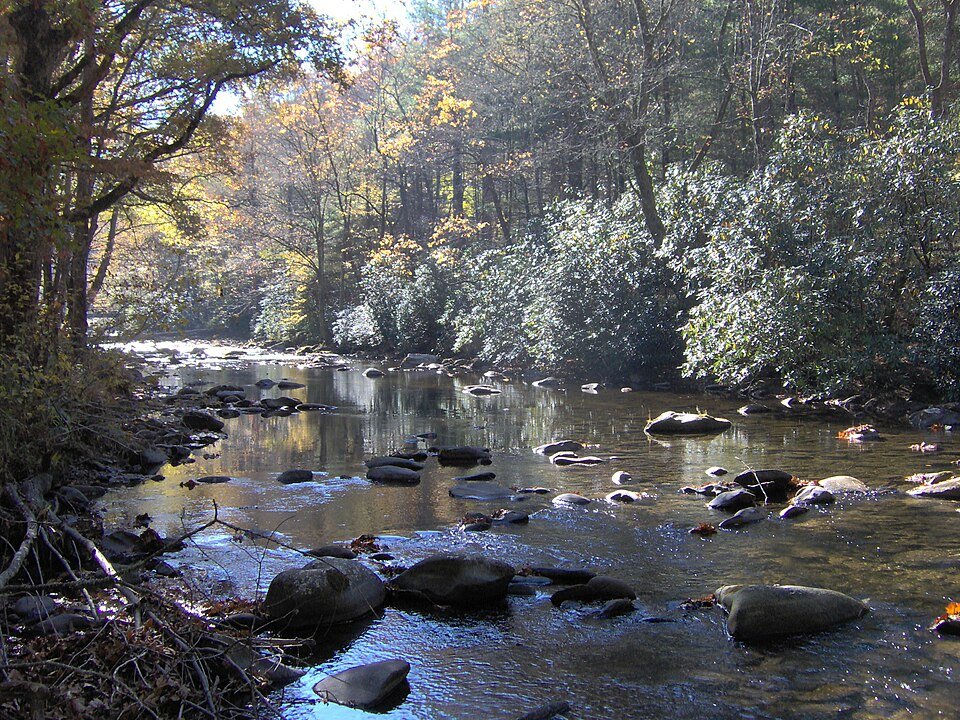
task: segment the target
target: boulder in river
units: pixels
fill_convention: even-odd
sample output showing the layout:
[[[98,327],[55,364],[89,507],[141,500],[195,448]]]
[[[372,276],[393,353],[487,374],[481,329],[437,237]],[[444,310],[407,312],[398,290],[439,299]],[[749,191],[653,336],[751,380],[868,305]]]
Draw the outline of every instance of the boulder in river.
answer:
[[[406,355],[399,365],[400,369],[411,369],[421,365],[427,365],[440,362],[439,356],[431,354],[411,353]]]
[[[490,449],[473,446],[446,446],[435,448],[438,455],[438,460],[441,464],[448,465],[472,465],[478,463],[489,463],[491,459]]]
[[[478,397],[501,394],[501,390],[492,386],[478,385],[467,385],[462,390],[463,393]]]
[[[371,379],[380,378],[384,376],[384,372],[378,369],[374,368],[368,368],[363,371],[363,376]]]
[[[207,412],[194,409],[186,411],[182,417],[182,423],[191,430],[219,432],[224,428],[224,422]]]
[[[909,490],[908,494],[914,497],[923,498],[930,498],[950,500],[960,500],[960,477],[956,477],[942,481],[929,485],[925,485]]]
[[[706,470],[705,469],[705,474],[715,477],[720,477],[728,474],[729,471],[722,467],[718,466],[712,466]]]
[[[588,466],[606,463],[607,461],[601,458],[594,456],[578,456],[573,453],[558,453],[551,456],[551,463],[559,467],[576,466]]]
[[[561,505],[582,505],[589,504],[591,500],[583,496],[576,493],[562,493],[553,498],[553,503]]]
[[[487,501],[507,499],[513,496],[511,489],[493,482],[481,481],[459,482],[448,490],[449,495],[454,498]]]
[[[605,495],[605,501],[612,503],[633,503],[641,500],[643,496],[639,493],[627,490],[617,490]]]
[[[566,440],[558,440],[547,443],[534,448],[534,452],[543,455],[552,455],[556,453],[565,451],[572,452],[576,452],[583,449],[584,445],[577,441],[565,439]]]
[[[277,575],[270,584],[264,603],[265,610],[270,619],[287,623],[288,627],[299,628],[329,625],[354,619],[373,611],[382,605],[386,595],[385,586],[378,576],[358,561],[330,557],[312,562],[302,568],[285,570]]]
[[[792,519],[805,514],[810,510],[810,506],[800,505],[790,505],[785,508],[778,514],[781,519]]]
[[[277,387],[282,390],[294,389],[298,389],[306,387],[303,383],[298,382],[284,379],[277,383]]]
[[[854,494],[865,494],[869,492],[869,488],[861,481],[854,477],[846,475],[839,475],[822,479],[818,482],[819,486],[828,490],[835,495],[843,493]]]
[[[282,484],[293,484],[307,482],[311,482],[313,479],[313,471],[302,469],[292,469],[283,472],[275,478]]]
[[[711,509],[721,510],[729,512],[735,512],[745,508],[756,506],[756,497],[749,491],[745,489],[737,489],[730,491],[721,493],[715,496],[708,504]]]
[[[632,476],[629,472],[623,471],[618,471],[613,474],[611,480],[613,484],[622,485],[627,483],[632,480]]]
[[[429,557],[417,563],[393,579],[389,585],[395,590],[421,596],[438,605],[474,606],[501,602],[506,596],[507,587],[515,573],[515,569],[506,563],[477,554],[444,553]]]
[[[747,470],[737,475],[733,480],[738,484],[748,489],[759,499],[770,501],[781,501],[786,499],[794,483],[793,476],[787,472],[774,469]]]
[[[819,632],[860,617],[868,611],[868,607],[863,603],[840,592],[815,587],[770,585],[733,585],[720,587],[715,593],[718,603],[728,611],[727,630],[737,640],[754,641],[789,635]]]
[[[476,473],[470,475],[460,476],[453,477],[453,482],[470,482],[491,481],[496,478],[496,473],[488,471]]]
[[[392,466],[404,468],[415,471],[419,471],[423,469],[423,464],[414,460],[392,456],[379,456],[368,459],[364,463],[368,469],[385,466]]]
[[[392,659],[350,668],[327,677],[314,685],[313,689],[323,700],[358,709],[371,710],[383,705],[395,691],[405,684],[411,666],[405,660]]]
[[[816,505],[829,504],[835,502],[835,496],[828,489],[815,485],[807,485],[798,492],[791,502],[796,505]]]
[[[265,408],[273,410],[286,409],[293,409],[304,402],[300,399],[286,396],[280,396],[275,398],[264,398],[260,400],[260,405]]]
[[[739,408],[737,412],[741,415],[747,416],[770,413],[774,411],[771,408],[765,405],[754,403],[750,403]]]
[[[721,522],[718,527],[721,529],[735,529],[764,520],[767,516],[767,512],[755,507],[747,507],[735,513],[730,517]]]
[[[730,428],[732,424],[728,419],[715,417],[705,414],[682,412],[667,411],[647,423],[645,430],[648,434],[705,434],[718,433]]]
[[[376,482],[401,484],[404,485],[417,485],[420,481],[420,473],[407,467],[402,467],[395,465],[381,465],[368,469],[366,476],[369,480]]]
[[[560,606],[564,602],[570,600],[585,602],[607,601],[622,598],[633,600],[637,597],[635,591],[624,581],[608,576],[599,575],[592,578],[584,584],[572,586],[556,592],[551,596],[551,603],[556,606]]]
[[[561,379],[551,376],[533,382],[532,385],[539,388],[559,388],[561,384]]]
[[[263,378],[256,381],[255,384],[258,387],[262,389],[268,389],[273,387],[277,384],[271,379],[267,378]]]

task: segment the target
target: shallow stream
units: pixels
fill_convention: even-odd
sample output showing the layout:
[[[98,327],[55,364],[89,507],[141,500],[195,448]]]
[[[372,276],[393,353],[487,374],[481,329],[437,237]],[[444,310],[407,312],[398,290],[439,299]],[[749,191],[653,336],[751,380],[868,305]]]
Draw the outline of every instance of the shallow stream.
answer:
[[[513,564],[585,567],[629,581],[638,593],[638,613],[604,621],[589,616],[593,608],[554,608],[546,591],[534,597],[511,597],[506,608],[487,614],[443,614],[388,608],[377,618],[321,633],[310,673],[274,697],[288,718],[362,718],[370,714],[323,703],[311,688],[325,673],[396,656],[411,662],[410,694],[384,718],[515,718],[548,701],[568,700],[572,718],[956,718],[960,707],[960,638],[941,638],[925,629],[950,600],[960,600],[960,516],[957,503],[909,498],[903,478],[915,472],[945,469],[960,455],[960,440],[946,434],[882,428],[885,441],[852,445],[835,436],[847,424],[839,420],[736,415],[736,403],[719,397],[602,390],[596,395],[493,381],[503,394],[477,398],[460,391],[481,378],[406,371],[368,380],[355,362],[349,372],[298,366],[296,358],[263,356],[234,360],[193,360],[163,380],[173,389],[191,383],[243,385],[252,400],[284,394],[339,407],[332,415],[312,412],[266,419],[250,414],[226,421],[227,439],[196,454],[197,463],[162,469],[166,481],[117,490],[104,498],[107,523],[128,528],[137,514],[148,512],[160,534],[173,535],[211,519],[215,500],[221,517],[239,526],[273,533],[287,545],[307,549],[370,533],[379,536],[399,564],[408,565],[439,550],[476,550]],[[447,491],[460,469],[439,467],[431,457],[418,487],[377,486],[363,479],[365,458],[398,450],[411,435],[436,432],[438,444],[470,444],[492,448],[498,483],[578,492],[597,501],[585,506],[553,507],[550,493],[515,505],[532,516],[529,524],[466,534],[454,529],[465,512],[505,506],[450,498]],[[806,584],[839,590],[869,602],[870,614],[835,631],[760,647],[729,639],[720,609],[685,613],[679,603],[732,583]],[[775,504],[767,521],[702,539],[687,532],[701,522],[717,523],[726,516],[706,508],[703,497],[679,494],[680,487],[706,483],[705,469],[718,464],[731,470],[780,468],[807,480],[848,473],[880,491],[787,521],[777,519]],[[222,528],[202,533],[187,550],[166,558],[228,591],[251,598],[280,570],[305,563],[293,552],[236,540]],[[717,436],[653,440],[642,432],[646,421],[666,409],[707,411],[733,419],[733,428]],[[616,460],[594,467],[555,467],[531,448],[559,437],[589,442],[591,453]],[[635,478],[628,488],[650,494],[643,503],[613,506],[603,501],[615,470],[627,470]],[[326,472],[312,483],[281,485],[272,478],[291,467]],[[263,377],[301,381],[302,390],[261,390],[252,384]],[[231,482],[188,489],[179,483],[202,475],[230,475]],[[920,440],[942,444],[942,453],[921,456],[907,448]],[[676,622],[645,622],[651,616]]]

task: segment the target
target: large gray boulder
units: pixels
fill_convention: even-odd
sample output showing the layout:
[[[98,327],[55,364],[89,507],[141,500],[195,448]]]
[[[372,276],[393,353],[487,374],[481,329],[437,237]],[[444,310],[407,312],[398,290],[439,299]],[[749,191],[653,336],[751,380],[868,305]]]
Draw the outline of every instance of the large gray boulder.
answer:
[[[508,586],[515,573],[515,569],[506,563],[476,554],[445,553],[432,556],[417,563],[393,579],[390,585],[394,590],[425,598],[438,605],[473,606],[501,602],[506,596]]]
[[[722,432],[730,427],[732,423],[728,419],[715,417],[705,414],[682,412],[667,411],[648,422],[644,431],[650,434],[705,434]]]
[[[304,628],[330,625],[354,619],[376,610],[383,604],[386,594],[385,585],[375,573],[357,561],[330,557],[312,562],[302,568],[285,570],[277,575],[270,584],[264,603],[265,612],[270,619],[284,623],[290,628]]]
[[[864,603],[842,593],[821,588],[785,585],[731,585],[719,588],[715,593],[718,603],[728,612],[727,628],[730,635],[739,640],[752,641],[769,639],[788,635],[819,632],[860,617],[869,611]]]
[[[908,494],[914,497],[925,498],[930,498],[950,500],[960,500],[960,477],[956,477],[949,479],[934,483],[935,484],[925,485],[909,490]]]
[[[397,659],[393,659],[350,668],[327,677],[314,685],[313,689],[323,700],[354,708],[373,709],[383,704],[395,690],[405,682],[410,669],[409,662]]]

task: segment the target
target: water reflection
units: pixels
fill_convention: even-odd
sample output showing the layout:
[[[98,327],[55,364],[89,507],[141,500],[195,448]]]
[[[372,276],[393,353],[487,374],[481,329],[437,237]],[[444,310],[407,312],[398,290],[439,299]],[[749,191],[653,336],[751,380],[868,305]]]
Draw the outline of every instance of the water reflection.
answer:
[[[846,500],[791,523],[774,520],[702,540],[686,533],[692,525],[722,519],[696,498],[676,493],[682,485],[705,482],[704,468],[783,468],[805,479],[850,473],[874,488],[893,485],[911,472],[948,468],[959,446],[950,436],[888,430],[885,442],[853,447],[835,438],[843,423],[772,417],[739,418],[732,402],[700,396],[607,392],[596,395],[539,389],[520,383],[495,383],[503,394],[476,399],[461,390],[477,377],[451,378],[429,372],[390,373],[376,381],[352,372],[288,366],[260,359],[181,369],[173,385],[202,381],[243,385],[252,399],[288,395],[339,407],[334,414],[308,413],[271,420],[248,414],[228,422],[229,439],[216,446],[220,456],[164,471],[167,481],[119,491],[107,499],[108,521],[119,524],[146,510],[162,533],[209,519],[215,499],[224,518],[236,524],[276,532],[285,542],[304,549],[369,533],[396,535],[386,542],[402,564],[450,547],[479,550],[516,564],[583,565],[624,578],[636,587],[641,613],[600,623],[581,610],[554,609],[547,595],[511,599],[508,610],[493,616],[436,617],[398,608],[321,646],[317,669],[282,695],[286,715],[292,718],[356,718],[367,714],[320,703],[310,689],[322,673],[398,655],[412,662],[410,695],[388,718],[516,717],[545,701],[567,699],[581,718],[667,717],[860,718],[955,715],[957,642],[933,637],[923,627],[960,593],[955,577],[960,554],[956,504],[914,500],[898,493]],[[420,485],[412,488],[371,485],[362,479],[364,458],[393,451],[413,434],[435,431],[438,444],[464,443],[492,447],[497,481],[507,485],[540,485],[600,498],[612,489],[611,472],[626,469],[653,501],[635,506],[552,507],[549,496],[533,496],[520,507],[533,515],[529,526],[502,528],[472,536],[450,530],[466,510],[501,506],[455,500],[446,492],[459,470],[429,462]],[[727,640],[719,613],[682,614],[678,602],[732,582],[785,582],[825,586],[868,599],[873,612],[849,628],[767,648],[747,647]],[[209,572],[251,594],[282,568],[302,562],[290,551],[240,543],[222,532],[203,536],[175,560],[188,564],[214,557]],[[653,441],[642,432],[647,419],[666,409],[686,410],[700,407],[734,419],[734,428],[720,436]],[[564,436],[595,444],[590,452],[619,460],[592,468],[557,468],[530,451],[531,447]],[[291,467],[328,473],[303,485],[279,485],[272,478]],[[294,379],[308,386],[297,391],[261,390],[252,384],[261,377]],[[184,489],[179,482],[210,473],[231,475],[231,483]],[[906,449],[921,438],[945,445],[940,456],[917,456]],[[671,617],[676,623],[644,624],[643,614]]]

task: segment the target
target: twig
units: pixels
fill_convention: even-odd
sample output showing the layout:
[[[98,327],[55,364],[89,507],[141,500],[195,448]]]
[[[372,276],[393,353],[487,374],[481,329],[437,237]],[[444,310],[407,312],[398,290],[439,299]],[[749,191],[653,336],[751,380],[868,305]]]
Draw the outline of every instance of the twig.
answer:
[[[25,519],[27,524],[24,538],[7,567],[0,575],[0,589],[4,588],[15,575],[19,572],[37,537],[39,528],[37,520],[33,512],[28,505],[24,503],[13,483],[8,483],[4,489],[4,494],[17,508]]]

